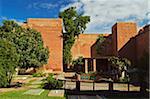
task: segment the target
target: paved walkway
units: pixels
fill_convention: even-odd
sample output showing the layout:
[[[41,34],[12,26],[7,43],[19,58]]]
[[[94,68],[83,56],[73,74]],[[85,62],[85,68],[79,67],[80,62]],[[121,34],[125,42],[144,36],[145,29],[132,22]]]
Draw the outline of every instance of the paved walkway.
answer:
[[[71,99],[108,99],[106,97],[97,95],[95,96],[82,95],[70,95],[66,98]]]
[[[44,93],[44,89],[31,89],[23,93],[23,94],[36,95],[40,95],[43,91]]]
[[[55,96],[64,97],[64,92],[66,91],[62,90],[51,90],[48,95],[49,96]]]

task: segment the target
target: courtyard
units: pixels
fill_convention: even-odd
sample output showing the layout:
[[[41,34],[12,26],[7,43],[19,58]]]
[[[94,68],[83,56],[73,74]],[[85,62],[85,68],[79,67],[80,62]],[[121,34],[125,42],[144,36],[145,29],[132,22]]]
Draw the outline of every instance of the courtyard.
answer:
[[[149,86],[149,47],[150,21],[150,15],[148,6],[150,6],[149,0],[122,0],[121,2],[118,0],[0,0],[0,99],[75,99],[148,99],[150,91]]]
[[[26,99],[66,99],[64,98],[71,99],[75,99],[78,97],[80,97],[82,99],[94,99],[92,98],[98,99],[102,98],[103,99],[102,97],[105,97],[106,99],[114,99],[112,97],[118,97],[119,98],[121,96],[113,96],[109,95],[106,97],[110,96],[112,96],[109,98],[106,98],[105,95],[109,93],[109,87],[108,83],[95,83],[95,87],[93,91],[93,83],[85,82],[81,82],[80,88],[80,92],[77,92],[76,89],[76,82],[68,81],[63,86],[61,89],[53,90],[47,90],[42,88],[41,86],[42,80],[46,77],[34,77],[31,75],[16,75],[13,80],[12,83],[13,83],[17,82],[22,83],[21,87],[4,88],[0,88],[0,95],[1,99],[21,99],[19,98]],[[128,92],[128,89],[127,84],[120,84],[114,83],[114,90],[116,90],[116,93],[127,92]],[[129,93],[133,93],[136,92],[136,94],[140,94],[138,92],[140,92],[140,88],[141,87],[137,86],[130,85],[130,92],[124,96],[128,97],[132,97],[130,95],[128,96]],[[87,96],[83,94],[92,94],[89,96]],[[73,93],[73,94],[70,93],[74,92]],[[138,96],[141,97],[140,95]],[[115,91],[114,92],[115,94]],[[118,92],[119,91],[121,92]]]

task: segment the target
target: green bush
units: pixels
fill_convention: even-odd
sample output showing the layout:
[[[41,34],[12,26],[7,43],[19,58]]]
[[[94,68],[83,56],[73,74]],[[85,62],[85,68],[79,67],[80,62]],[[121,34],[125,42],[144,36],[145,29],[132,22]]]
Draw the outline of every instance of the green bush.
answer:
[[[63,82],[55,79],[53,76],[55,76],[53,74],[49,74],[49,76],[43,80],[43,84],[42,85],[44,89],[57,89],[62,88],[63,84]]]
[[[13,43],[15,47],[17,52],[20,56],[19,60],[18,65],[20,68],[24,68],[27,69],[32,67],[34,68],[42,66],[47,63],[49,56],[49,51],[47,47],[45,49],[42,38],[41,33],[37,31],[30,28],[24,28],[19,25],[13,21],[8,20],[4,20],[2,25],[0,25],[0,39],[5,39]]]
[[[129,78],[127,77],[123,77],[125,78],[121,78],[120,77],[119,82],[129,82]]]
[[[83,72],[83,67],[82,69],[84,62],[83,61],[83,57],[81,56],[77,58],[78,59],[73,60],[72,65],[74,66],[74,70],[79,73],[79,72]]]
[[[47,76],[45,74],[41,72],[36,72],[38,73],[35,73],[31,76],[36,77],[42,77]]]
[[[16,49],[13,44],[13,43],[10,42],[6,40],[2,40],[1,38],[0,43],[0,87],[6,87],[10,86],[11,81],[14,73],[15,73],[15,69],[18,64],[19,57],[16,51]]]

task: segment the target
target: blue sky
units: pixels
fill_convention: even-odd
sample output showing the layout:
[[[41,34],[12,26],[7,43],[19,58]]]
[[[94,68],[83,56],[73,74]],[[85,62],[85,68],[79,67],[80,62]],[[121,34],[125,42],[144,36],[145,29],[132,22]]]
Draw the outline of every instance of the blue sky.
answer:
[[[68,0],[61,0],[63,1],[55,0],[0,0],[1,4],[1,16],[4,17],[8,18],[9,19],[15,19],[19,21],[22,21],[27,19],[28,18],[57,18],[58,16],[59,11],[61,7],[65,6],[70,3],[72,2]]]
[[[26,21],[27,18],[57,18],[59,12],[72,6],[76,6],[78,11],[83,11],[84,15],[88,15],[91,17],[91,21],[87,26],[86,33],[110,33],[112,25],[116,23],[117,22],[123,21],[127,22],[131,21],[132,22],[136,22],[140,28],[146,24],[150,23],[150,8],[148,8],[149,3],[150,4],[149,0],[121,0],[121,3],[120,0],[0,0],[0,22],[2,22],[2,20],[7,19],[14,20],[18,22],[22,22]]]

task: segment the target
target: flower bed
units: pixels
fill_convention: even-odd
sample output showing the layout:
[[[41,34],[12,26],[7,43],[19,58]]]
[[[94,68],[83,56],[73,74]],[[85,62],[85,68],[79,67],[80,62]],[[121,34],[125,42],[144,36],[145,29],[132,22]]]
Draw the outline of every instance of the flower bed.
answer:
[[[94,74],[81,74],[80,77],[81,80],[95,80],[96,79],[96,75]]]

